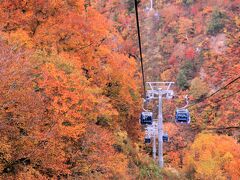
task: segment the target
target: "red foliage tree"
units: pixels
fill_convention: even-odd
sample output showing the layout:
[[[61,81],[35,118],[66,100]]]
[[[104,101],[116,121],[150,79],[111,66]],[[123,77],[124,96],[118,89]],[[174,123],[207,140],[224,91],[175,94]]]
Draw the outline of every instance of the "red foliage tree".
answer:
[[[195,56],[195,52],[194,48],[190,47],[186,49],[185,52],[185,56],[187,60],[193,60]]]

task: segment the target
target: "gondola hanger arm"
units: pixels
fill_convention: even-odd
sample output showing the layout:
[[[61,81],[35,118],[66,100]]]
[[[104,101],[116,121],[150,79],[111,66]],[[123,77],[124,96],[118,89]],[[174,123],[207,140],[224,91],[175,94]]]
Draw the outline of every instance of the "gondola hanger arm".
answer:
[[[189,104],[189,100],[188,95],[185,95],[184,97],[186,104],[184,107],[178,109],[186,109],[187,108]]]

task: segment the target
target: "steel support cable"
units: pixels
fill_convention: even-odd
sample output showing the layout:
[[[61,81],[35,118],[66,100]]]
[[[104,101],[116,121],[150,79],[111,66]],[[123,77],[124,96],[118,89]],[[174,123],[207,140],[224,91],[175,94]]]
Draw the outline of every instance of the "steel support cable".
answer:
[[[139,23],[138,8],[138,0],[135,0],[135,5],[136,21],[137,26],[138,40],[139,47],[140,59],[141,65],[142,77],[144,92],[144,98],[146,94],[145,82],[145,78],[144,71],[143,62],[142,51],[141,40],[140,27]]]
[[[213,93],[209,96],[206,98],[209,98],[213,96],[219,92],[220,91],[224,89],[235,82],[239,79],[240,79],[240,76],[239,76],[233,80],[221,88],[217,90],[217,91]]]
[[[211,130],[219,130],[223,129],[221,130],[228,129],[240,129],[240,127],[238,126],[233,126],[235,127],[231,127],[217,128],[207,128],[203,130],[208,130],[206,131]],[[218,103],[235,95],[239,93],[240,93],[240,90],[237,91],[223,98],[219,99],[219,100],[214,102],[214,103]],[[212,105],[210,104],[206,104],[205,107],[208,106]]]
[[[188,108],[192,107],[206,100],[207,99],[208,99],[213,96],[215,95],[222,90],[227,88],[229,86],[234,83],[239,79],[240,79],[240,76],[238,76],[238,77],[234,79],[224,86],[220,88],[216,91],[210,95],[204,98],[200,101],[196,103],[189,105]],[[235,92],[237,93],[240,91]]]
[[[231,126],[227,127],[223,127],[215,128],[210,128],[202,129],[205,131],[218,130],[222,130],[235,129],[240,129],[240,127],[238,126]]]
[[[216,103],[216,104],[220,102],[233,96],[236,94],[240,93],[240,90],[237,91],[225,97],[223,96],[218,100],[212,103]],[[212,104],[207,104],[204,106],[209,106]]]

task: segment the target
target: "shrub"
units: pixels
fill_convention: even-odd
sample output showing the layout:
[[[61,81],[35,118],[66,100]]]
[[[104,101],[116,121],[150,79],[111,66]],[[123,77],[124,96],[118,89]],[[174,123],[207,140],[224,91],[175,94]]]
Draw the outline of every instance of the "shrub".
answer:
[[[187,79],[188,80],[189,80],[193,79],[195,74],[197,70],[197,68],[193,61],[186,61],[186,62],[181,68],[181,69],[184,73]]]
[[[184,71],[180,70],[177,76],[177,84],[182,90],[186,90],[189,86],[188,81],[187,83],[187,78]]]
[[[127,5],[128,13],[133,13],[135,9],[135,2],[132,0],[127,0]],[[140,1],[141,0],[136,1],[139,3]]]
[[[140,166],[140,175],[139,179],[163,179],[162,175],[161,170],[155,162],[151,161],[152,162],[142,162]]]
[[[187,6],[188,6],[194,3],[194,0],[182,0],[182,3]]]
[[[191,83],[190,89],[190,93],[195,99],[199,100],[206,96],[207,95],[209,90],[208,85],[199,78],[198,77],[194,79],[193,79]]]
[[[210,22],[209,23],[207,29],[207,33],[211,35],[215,35],[221,31],[224,27],[225,25],[224,20],[225,22],[225,15],[224,13],[217,10],[214,10],[212,13]]]
[[[63,71],[67,74],[71,74],[74,70],[74,67],[71,65],[66,63],[62,63],[56,62],[56,64],[57,68]]]
[[[118,81],[114,81],[112,82],[108,82],[105,87],[104,91],[104,95],[110,98],[114,98],[118,97],[120,92],[121,86],[119,82]]]
[[[96,124],[103,127],[107,127],[111,125],[111,119],[103,116],[98,116],[96,122]]]

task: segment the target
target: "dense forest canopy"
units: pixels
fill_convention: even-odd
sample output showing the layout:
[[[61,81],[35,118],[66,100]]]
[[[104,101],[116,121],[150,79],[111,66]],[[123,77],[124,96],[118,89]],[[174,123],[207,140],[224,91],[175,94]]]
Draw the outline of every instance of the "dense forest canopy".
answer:
[[[152,146],[143,143],[144,132],[139,123],[139,118],[142,107],[143,88],[136,26],[134,0],[10,0],[2,0],[0,4],[0,135],[0,179],[7,179],[203,179],[240,179],[240,173],[240,96],[239,92],[240,86],[240,0],[153,0],[153,9],[150,9],[150,0],[138,1],[139,16],[143,51],[144,69],[147,81],[176,81],[174,88],[175,98],[163,103],[164,129],[169,135],[169,142],[164,145],[164,154],[165,168],[161,169],[151,158]],[[175,109],[184,105],[184,95],[189,95],[191,120],[191,125],[175,124]],[[155,111],[153,103],[149,107]]]

